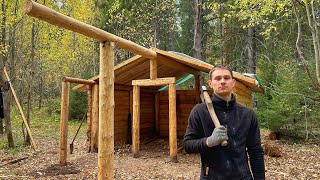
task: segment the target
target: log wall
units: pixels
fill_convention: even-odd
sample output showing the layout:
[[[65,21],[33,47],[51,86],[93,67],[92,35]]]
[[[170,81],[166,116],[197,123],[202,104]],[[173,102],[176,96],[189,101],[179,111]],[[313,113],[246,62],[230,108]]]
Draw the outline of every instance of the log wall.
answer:
[[[114,111],[115,117],[114,119],[115,121],[114,125],[115,141],[126,142],[128,138],[128,127],[129,129],[128,122],[128,116],[130,112],[130,91],[122,91],[116,90],[115,93],[115,113]]]
[[[129,137],[129,128],[131,128],[130,119],[128,122],[128,118],[130,111],[130,91],[122,90],[115,90],[115,124],[114,122],[115,130],[115,141],[122,142],[127,142]],[[140,103],[140,137],[152,137],[155,133],[155,94],[151,92],[147,92],[142,89],[141,88]],[[131,124],[132,122],[132,113],[131,115]]]
[[[155,133],[155,94],[153,93],[144,92],[142,88],[140,98],[140,122],[140,137],[152,137]]]
[[[176,97],[177,101],[176,105],[177,115],[177,136],[179,137],[183,137],[188,123],[188,117],[192,109],[196,104],[197,100],[196,95],[199,92],[195,90],[177,90],[176,93],[177,93]],[[160,131],[160,136],[164,137],[168,137],[169,133],[169,107],[168,92],[166,91],[161,91],[160,94],[160,101],[159,99],[160,105],[159,111]]]

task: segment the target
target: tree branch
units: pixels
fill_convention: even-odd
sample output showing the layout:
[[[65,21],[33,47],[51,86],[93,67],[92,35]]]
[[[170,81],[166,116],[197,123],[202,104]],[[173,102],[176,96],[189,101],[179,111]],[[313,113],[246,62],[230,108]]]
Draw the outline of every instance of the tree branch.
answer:
[[[303,65],[308,78],[313,87],[316,91],[320,93],[320,88],[318,84],[314,81],[310,72],[307,64],[304,55],[300,46],[301,30],[301,26],[298,14],[297,13],[296,7],[294,1],[295,0],[292,0],[293,8],[294,12],[296,16],[298,28],[298,33],[296,43],[296,47],[299,55],[299,59],[300,59]]]

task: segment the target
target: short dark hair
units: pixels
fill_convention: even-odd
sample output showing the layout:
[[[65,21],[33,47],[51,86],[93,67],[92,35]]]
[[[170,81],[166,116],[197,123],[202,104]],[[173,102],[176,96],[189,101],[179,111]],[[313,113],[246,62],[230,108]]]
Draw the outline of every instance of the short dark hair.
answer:
[[[231,75],[232,79],[233,77],[233,73],[231,69],[228,65],[227,65],[220,64],[216,65],[210,70],[209,75],[210,81],[212,77],[212,74],[215,70],[220,69],[224,69],[229,71]]]

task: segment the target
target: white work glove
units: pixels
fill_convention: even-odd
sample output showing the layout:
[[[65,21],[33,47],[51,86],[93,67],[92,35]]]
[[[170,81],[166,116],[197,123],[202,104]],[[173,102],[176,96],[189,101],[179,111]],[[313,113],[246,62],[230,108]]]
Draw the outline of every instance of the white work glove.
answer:
[[[228,139],[227,130],[228,129],[223,126],[221,126],[219,127],[214,129],[214,130],[211,136],[207,138],[207,141],[206,142],[209,147],[211,147],[219,145],[222,141],[226,140],[227,141]]]

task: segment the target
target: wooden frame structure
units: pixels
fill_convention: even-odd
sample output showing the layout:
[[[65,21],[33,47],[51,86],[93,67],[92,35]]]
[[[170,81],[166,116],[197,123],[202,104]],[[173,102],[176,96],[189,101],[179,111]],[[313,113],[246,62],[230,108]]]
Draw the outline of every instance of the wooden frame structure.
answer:
[[[98,86],[96,81],[90,80],[79,79],[77,78],[63,77],[62,80],[62,84],[61,103],[61,107],[60,128],[60,141],[59,145],[60,149],[59,154],[59,164],[62,165],[66,165],[67,163],[67,151],[68,145],[67,147],[68,127],[68,123],[69,101],[70,83],[76,83],[93,86],[96,87]],[[98,94],[95,92],[94,90],[95,94]],[[94,118],[98,117],[94,116]],[[94,145],[95,144],[91,145],[94,146]]]
[[[97,139],[97,131],[91,137],[92,142],[98,140],[98,179],[114,179],[114,170],[113,166],[114,160],[114,110],[115,106],[114,101],[114,95],[115,81],[123,80],[125,85],[133,85],[133,103],[134,125],[133,132],[134,138],[133,152],[137,155],[139,148],[139,106],[140,86],[155,86],[169,84],[169,91],[170,139],[170,157],[172,161],[177,161],[176,122],[176,97],[175,80],[162,78],[157,76],[159,69],[159,63],[166,64],[184,72],[174,76],[176,69],[172,70],[167,77],[181,78],[187,74],[194,74],[196,77],[196,86],[199,86],[199,71],[206,72],[212,68],[212,65],[192,62],[186,58],[176,57],[176,55],[168,54],[164,51],[153,49],[148,49],[132,42],[72,18],[57,12],[47,7],[30,0],[27,0],[24,6],[24,13],[57,26],[76,32],[100,41],[100,60],[99,85],[95,82],[70,78],[65,78],[62,82],[61,114],[60,127],[60,155],[59,159],[60,165],[66,165],[67,151],[68,115],[70,82],[77,82],[86,85],[79,88],[89,89],[93,99],[93,107],[91,113],[93,118],[89,120],[93,123],[91,128],[99,127]],[[148,65],[150,73],[133,74],[133,77],[139,77],[140,80],[136,79],[126,81],[127,76],[122,76],[122,68],[134,61],[144,62],[149,59],[150,61]],[[120,48],[130,51],[139,55],[118,66],[114,67],[114,51],[115,45]],[[240,75],[235,74],[235,77],[244,82],[245,85],[255,87],[255,82],[248,80]],[[166,61],[171,58],[176,61]],[[97,144],[91,144],[92,148]],[[97,121],[98,114],[99,112],[99,120]],[[114,71],[117,67],[119,71]],[[99,105],[96,104],[99,99]],[[99,89],[99,94],[96,90]]]
[[[138,157],[140,137],[139,128],[140,130],[140,86],[160,86],[169,85],[169,135],[170,157],[171,162],[177,162],[177,130],[176,107],[176,88],[175,77],[169,78],[157,78],[156,69],[157,69],[156,60],[150,60],[150,79],[138,80],[132,80],[133,90],[133,122],[132,131],[133,129],[132,138],[132,151],[134,157]],[[154,78],[155,79],[151,79],[151,77]]]
[[[24,13],[50,23],[73,31],[95,39],[101,42],[100,49],[100,62],[99,103],[99,141],[102,141],[99,144],[98,167],[98,179],[114,179],[113,164],[114,139],[113,132],[113,116],[109,116],[114,113],[114,99],[113,95],[114,93],[113,89],[114,83],[114,73],[113,69],[114,63],[114,48],[116,43],[118,47],[141,55],[148,58],[155,59],[157,55],[157,53],[149,49],[145,48],[130,41],[111,34],[93,26],[84,23],[57,12],[47,7],[30,0],[26,0],[24,7]],[[67,120],[68,112],[67,110],[69,103],[68,95],[69,83],[64,81],[62,87],[63,97],[61,104],[61,126],[60,130],[61,134],[60,147],[64,147],[60,149],[60,165],[66,165],[66,148]]]

